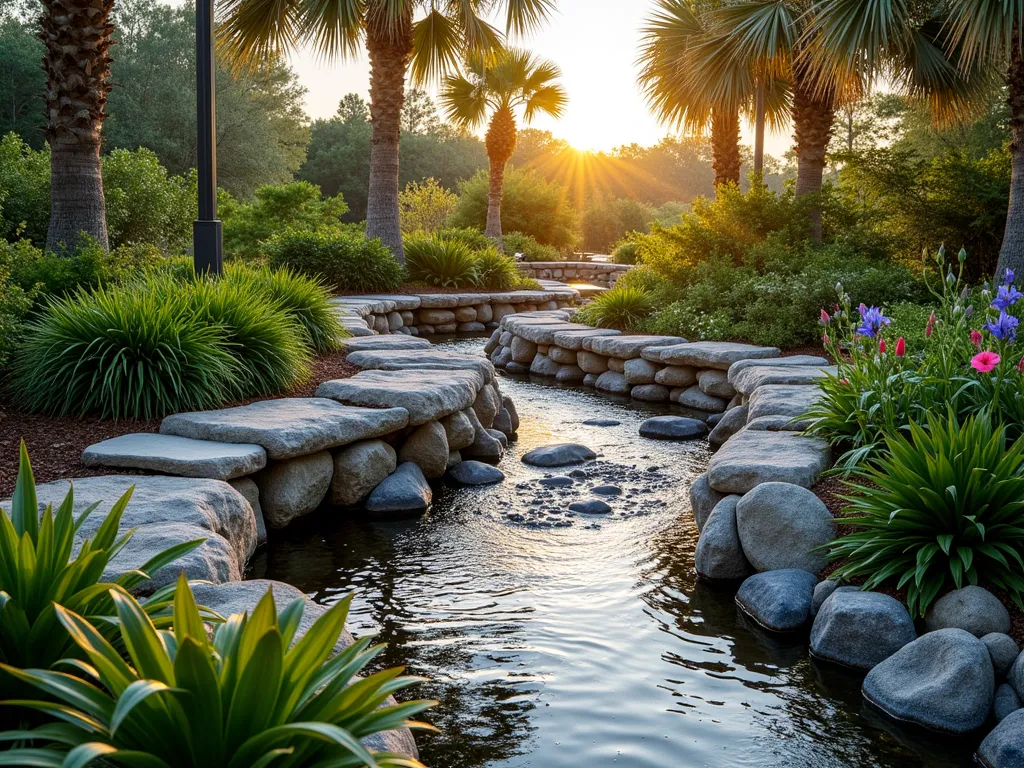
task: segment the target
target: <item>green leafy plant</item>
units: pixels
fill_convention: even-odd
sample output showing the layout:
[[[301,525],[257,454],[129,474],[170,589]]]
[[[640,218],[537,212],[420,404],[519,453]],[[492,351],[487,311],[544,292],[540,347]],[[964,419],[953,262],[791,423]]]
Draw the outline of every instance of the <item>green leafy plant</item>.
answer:
[[[440,240],[460,242],[475,251],[480,251],[494,246],[494,241],[490,238],[483,234],[481,230],[470,227],[462,228],[447,228],[439,230],[435,233],[435,237]]]
[[[459,241],[420,236],[410,236],[403,239],[408,272],[411,280],[445,288],[456,288],[476,285],[479,278],[477,254],[468,246]]]
[[[0,662],[11,667],[50,667],[63,658],[78,655],[73,640],[57,617],[57,604],[98,622],[101,636],[113,638],[113,625],[102,619],[113,611],[109,589],[133,590],[147,581],[151,574],[197,547],[203,540],[182,543],[157,554],[138,569],[127,572],[111,583],[101,581],[105,569],[133,535],[131,531],[119,534],[120,521],[133,493],[130,488],[115,504],[92,536],[81,541],[74,555],[76,535],[99,504],[92,505],[75,519],[73,487],[55,512],[51,504],[39,515],[35,483],[25,442],[20,443],[19,471],[10,511],[0,509]],[[170,589],[157,590],[143,609],[162,623]],[[13,698],[12,678],[0,674],[0,698]]]
[[[945,418],[929,413],[926,428],[912,421],[907,433],[886,436],[886,451],[870,462],[859,474],[866,483],[849,482],[853,495],[847,498],[852,516],[842,520],[856,530],[828,544],[831,557],[841,562],[833,577],[845,578],[866,577],[865,590],[891,580],[897,588],[906,587],[908,608],[914,616],[922,615],[948,582],[959,588],[965,584],[992,586],[1006,590],[1018,605],[1024,607],[1024,460],[1024,439],[1009,445],[1004,427],[994,427],[987,412],[960,421],[951,410]]]
[[[506,232],[502,237],[503,250],[509,255],[522,254],[523,261],[557,261],[562,260],[562,256],[554,246],[542,244],[533,236],[522,232]]]
[[[263,249],[272,268],[289,267],[306,275],[319,278],[338,291],[385,292],[397,290],[405,278],[405,270],[393,257],[388,249],[377,239],[370,240],[359,234],[344,232],[322,231],[314,232],[288,231],[267,241]]]
[[[600,294],[586,306],[576,313],[575,321],[599,327],[632,330],[637,329],[641,324],[654,310],[653,296],[641,289],[627,286],[613,288]]]
[[[480,287],[495,290],[512,290],[518,288],[523,280],[516,262],[509,256],[502,254],[495,247],[491,247],[478,252],[476,258],[477,283]]]
[[[31,743],[2,754],[7,765],[83,766],[97,759],[118,765],[160,768],[226,768],[322,766],[388,768],[423,768],[417,760],[392,754],[372,754],[360,741],[370,735],[403,726],[426,727],[408,719],[434,704],[425,700],[386,706],[387,697],[419,681],[391,668],[358,680],[355,676],[383,649],[364,637],[333,658],[331,654],[343,630],[351,597],[334,605],[293,645],[306,602],[300,598],[278,613],[270,591],[249,615],[236,614],[217,626],[211,640],[186,580],[180,577],[173,598],[173,631],[158,629],[135,600],[122,590],[111,590],[118,630],[131,661],[129,665],[89,620],[61,606],[53,610],[90,664],[77,667],[88,674],[84,680],[51,669],[2,669],[61,703],[41,701],[24,703],[62,720],[34,730],[2,734],[1,739]]]
[[[637,264],[638,249],[635,241],[627,239],[622,241],[615,246],[612,254],[614,263],[619,264]]]

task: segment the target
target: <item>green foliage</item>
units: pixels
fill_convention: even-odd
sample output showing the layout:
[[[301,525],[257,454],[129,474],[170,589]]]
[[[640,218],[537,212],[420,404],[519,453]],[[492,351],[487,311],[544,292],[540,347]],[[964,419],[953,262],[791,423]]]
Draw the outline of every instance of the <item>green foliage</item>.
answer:
[[[0,373],[4,369],[16,340],[20,335],[21,322],[32,306],[35,290],[27,292],[13,281],[11,275],[15,248],[0,240]]]
[[[505,172],[501,211],[502,231],[521,232],[532,236],[539,242],[564,250],[572,248],[579,239],[578,215],[568,201],[564,186],[555,182],[547,182],[534,173],[509,166]],[[485,226],[488,201],[488,173],[482,170],[458,185],[459,201],[450,219],[450,224],[455,227],[472,227],[483,230]]]
[[[319,187],[304,181],[275,186],[262,186],[257,189],[252,203],[240,203],[225,192],[219,193],[220,214],[224,223],[224,248],[229,255],[249,259],[263,253],[267,241],[280,232],[317,232],[322,230],[326,233],[335,234],[343,230],[341,218],[349,209],[341,196],[322,198]]]
[[[360,741],[370,735],[412,724],[408,719],[433,705],[421,700],[388,706],[387,697],[418,682],[417,678],[401,677],[402,669],[388,669],[357,680],[356,676],[384,649],[363,638],[331,659],[344,628],[351,598],[335,603],[299,640],[295,640],[306,602],[301,597],[278,612],[270,590],[249,615],[236,614],[216,626],[211,639],[184,575],[176,586],[172,605],[173,629],[158,629],[135,599],[123,591],[111,591],[118,635],[128,652],[127,664],[94,623],[65,607],[54,608],[55,615],[89,662],[90,675],[87,680],[44,668],[4,670],[62,705],[57,712],[49,701],[34,701],[27,705],[63,721],[63,725],[48,724],[28,733],[3,733],[3,740],[29,742],[4,754],[13,763],[53,766],[80,764],[99,758],[118,764],[178,768],[246,768],[273,764],[282,768],[317,765],[423,768],[418,761],[384,753],[371,754]]]
[[[615,243],[634,232],[647,233],[654,218],[654,211],[647,204],[626,198],[611,199],[603,195],[598,195],[589,200],[584,208],[582,216],[583,248],[588,252],[607,253]]]
[[[456,288],[476,285],[479,278],[477,254],[462,242],[421,236],[410,236],[403,239],[408,272],[412,281],[445,288]]]
[[[655,308],[651,294],[637,287],[618,286],[602,293],[575,314],[575,321],[589,325],[606,328],[614,328],[622,330],[637,330]]]
[[[462,243],[474,251],[481,251],[494,246],[494,241],[483,234],[481,230],[469,227],[465,228],[447,228],[438,231],[435,235],[438,240],[454,241]]]
[[[369,240],[361,235],[342,232],[286,232],[269,240],[264,246],[271,268],[288,267],[305,275],[319,278],[336,290],[375,293],[395,291],[405,278],[405,271],[378,239]]]
[[[71,637],[59,620],[56,604],[95,620],[112,614],[113,606],[109,592],[115,588],[122,592],[141,586],[154,572],[201,545],[202,539],[176,545],[154,556],[138,569],[122,574],[113,584],[100,581],[111,560],[132,536],[132,531],[119,535],[120,522],[134,489],[129,489],[112,507],[107,515],[82,542],[75,539],[98,503],[75,517],[73,487],[55,512],[52,503],[39,515],[34,479],[25,442],[20,443],[19,470],[10,510],[0,509],[0,663],[18,668],[35,667],[49,668],[61,659],[80,656]],[[148,601],[144,611],[166,625],[165,598],[168,590],[160,590]],[[9,700],[22,692],[12,677],[0,674],[0,699]],[[97,634],[112,640],[115,631],[109,621],[102,621]]]
[[[638,256],[638,250],[636,242],[630,239],[626,239],[617,244],[614,248],[612,254],[614,263],[619,264],[629,264],[636,265]]]
[[[561,259],[561,255],[554,246],[541,244],[533,236],[520,232],[513,231],[503,234],[502,241],[504,252],[510,255],[522,253],[522,259],[527,262],[544,261],[557,261]]]
[[[0,12],[0,70],[3,74],[2,85],[2,102],[6,107],[0,113],[0,136],[11,132],[35,139],[31,142],[37,148],[43,144],[42,132],[37,130],[43,121],[43,102],[45,83],[39,63],[43,55],[43,46],[37,37],[35,19],[27,21]]]
[[[38,245],[45,243],[49,220],[50,204],[50,155],[48,147],[36,150],[31,147],[16,134],[10,133],[0,138],[0,226],[0,236],[9,240],[25,238]]]
[[[495,247],[492,246],[476,253],[476,285],[482,288],[500,291],[514,290],[521,287],[522,279],[520,271],[514,259],[499,252]]]
[[[907,590],[907,605],[912,615],[921,617],[935,598],[951,582],[957,589],[966,584],[991,586],[1006,590],[1018,606],[1024,607],[1024,562],[1020,554],[1024,546],[1024,439],[1009,445],[1005,429],[993,426],[986,412],[960,421],[951,410],[946,418],[928,413],[926,429],[912,420],[907,433],[886,436],[886,451],[858,473],[866,483],[849,483],[853,494],[849,499],[852,516],[842,520],[856,530],[832,542],[829,554],[841,562],[833,577],[867,577],[863,589],[871,589],[889,581]]]
[[[442,229],[451,213],[454,209],[458,199],[456,194],[443,187],[434,178],[429,178],[422,183],[410,181],[399,194],[399,214],[402,233],[432,233]]]

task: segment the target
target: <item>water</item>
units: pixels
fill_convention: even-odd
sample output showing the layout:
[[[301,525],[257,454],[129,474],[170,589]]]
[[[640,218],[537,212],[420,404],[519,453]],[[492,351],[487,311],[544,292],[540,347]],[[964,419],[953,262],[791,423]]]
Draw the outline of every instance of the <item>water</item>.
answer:
[[[747,625],[735,607],[732,592],[697,582],[692,567],[697,534],[689,509],[687,484],[703,470],[709,455],[705,442],[657,443],[638,438],[638,423],[660,409],[607,398],[594,393],[504,378],[501,389],[514,398],[522,421],[518,440],[500,465],[508,478],[500,485],[476,489],[440,489],[431,512],[420,520],[372,522],[328,514],[277,535],[255,564],[252,575],[288,581],[324,604],[356,591],[349,627],[356,635],[375,631],[390,645],[383,666],[407,665],[410,672],[430,678],[415,694],[442,702],[427,717],[441,732],[417,736],[424,762],[433,768],[540,768],[706,766],[893,766],[968,766],[975,745],[904,730],[873,712],[859,697],[859,678],[834,668],[821,669],[808,658],[804,639],[781,641]],[[582,442],[602,454],[570,491],[542,491],[537,479],[566,470],[541,471],[518,460],[527,449],[554,442]],[[554,525],[567,515],[536,513],[538,499],[559,510],[605,481],[624,488],[611,516],[572,517],[568,527],[536,528],[533,521]],[[600,428],[580,424],[595,417],[619,419],[621,426]],[[480,351],[481,340],[450,342],[461,351]]]

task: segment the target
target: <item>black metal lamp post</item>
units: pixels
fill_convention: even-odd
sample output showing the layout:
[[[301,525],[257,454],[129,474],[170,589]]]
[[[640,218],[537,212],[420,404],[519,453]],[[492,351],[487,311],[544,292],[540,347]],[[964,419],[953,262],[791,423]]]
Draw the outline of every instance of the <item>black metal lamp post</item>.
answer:
[[[198,196],[199,217],[194,223],[194,267],[197,274],[221,274],[223,266],[223,247],[222,224],[216,217],[216,193],[217,189],[216,170],[215,63],[213,30],[214,22],[213,0],[196,0],[197,144]]]

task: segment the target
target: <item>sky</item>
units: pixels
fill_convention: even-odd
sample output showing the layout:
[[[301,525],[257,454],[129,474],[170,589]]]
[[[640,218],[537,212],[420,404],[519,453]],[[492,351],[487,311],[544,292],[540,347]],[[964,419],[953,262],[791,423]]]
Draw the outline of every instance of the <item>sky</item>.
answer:
[[[635,61],[640,33],[645,18],[653,9],[653,0],[557,0],[558,11],[547,26],[526,39],[514,42],[558,63],[570,101],[565,114],[559,121],[544,115],[535,120],[533,127],[548,130],[578,149],[599,151],[630,143],[653,144],[669,133],[650,113],[637,86]],[[309,51],[298,51],[289,58],[301,82],[307,88],[306,101],[307,112],[314,118],[328,117],[334,113],[342,96],[353,91],[368,99],[369,68],[365,55],[356,60],[341,63],[321,61]],[[779,157],[792,145],[788,131],[766,135],[766,152]],[[750,145],[753,141],[753,126],[743,126],[742,140]]]

